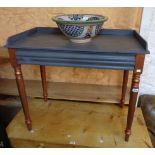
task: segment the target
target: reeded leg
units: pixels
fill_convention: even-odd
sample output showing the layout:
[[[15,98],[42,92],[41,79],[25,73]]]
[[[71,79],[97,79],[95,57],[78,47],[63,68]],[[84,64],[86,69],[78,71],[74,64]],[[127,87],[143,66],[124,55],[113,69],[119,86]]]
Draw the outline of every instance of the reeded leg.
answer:
[[[126,92],[127,90],[127,86],[128,80],[129,72],[130,71],[126,70],[124,72],[123,78],[122,91],[121,99],[120,104],[121,109],[124,105]]]
[[[128,141],[129,139],[130,134],[131,136],[131,129],[134,116],[135,109],[137,98],[138,92],[139,90],[140,76],[142,72],[144,61],[144,55],[137,55],[136,57],[136,61],[135,68],[133,72],[132,84],[131,88],[130,97],[128,110],[127,123],[126,129],[125,132],[125,141]]]
[[[16,52],[15,54],[16,50],[14,49],[9,49],[9,52],[11,64],[14,69],[15,73],[16,80],[19,94],[21,101],[21,103],[22,105],[25,118],[25,122],[27,126],[28,130],[32,130],[32,125],[30,116],[29,111],[27,98],[25,88],[24,82],[21,69],[21,65],[17,63],[16,58]]]
[[[40,66],[40,70],[42,83],[43,93],[44,101],[46,102],[48,97],[47,88],[46,74],[45,66]]]

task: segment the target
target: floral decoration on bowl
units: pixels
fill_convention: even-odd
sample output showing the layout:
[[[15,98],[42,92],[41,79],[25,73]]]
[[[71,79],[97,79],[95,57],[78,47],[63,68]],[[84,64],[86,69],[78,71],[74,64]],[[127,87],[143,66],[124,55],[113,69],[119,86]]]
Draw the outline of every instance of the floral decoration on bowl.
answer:
[[[72,42],[79,43],[85,43],[90,41],[92,37],[96,36],[99,32],[101,29],[103,25],[108,19],[107,17],[101,15],[89,14],[66,14],[68,15],[63,15],[55,16],[53,19],[53,21],[55,21],[60,29],[64,35],[68,37]]]

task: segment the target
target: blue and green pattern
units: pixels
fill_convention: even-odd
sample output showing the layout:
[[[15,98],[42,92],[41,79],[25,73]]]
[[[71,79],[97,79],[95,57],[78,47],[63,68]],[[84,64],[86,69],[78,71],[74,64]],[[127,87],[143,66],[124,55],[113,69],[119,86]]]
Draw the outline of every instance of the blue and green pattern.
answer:
[[[74,37],[78,37],[79,36],[83,33],[84,27],[84,26],[69,25],[64,25],[60,24],[59,26],[63,32],[67,35]]]
[[[98,24],[97,26],[96,24],[95,33],[97,35],[99,33],[102,27],[102,24]]]
[[[72,21],[78,21],[79,19],[79,22],[82,18],[83,20],[83,15],[78,14],[75,14],[68,16]]]

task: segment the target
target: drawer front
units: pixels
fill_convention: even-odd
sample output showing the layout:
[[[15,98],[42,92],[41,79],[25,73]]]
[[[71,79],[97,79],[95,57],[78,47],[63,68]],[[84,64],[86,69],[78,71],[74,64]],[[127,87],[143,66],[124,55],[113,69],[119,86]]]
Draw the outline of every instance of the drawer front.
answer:
[[[75,67],[89,68],[108,69],[132,70],[134,69],[135,61],[135,55],[127,54],[120,54],[102,53],[98,53],[92,52],[94,53],[89,52],[67,51],[56,51],[42,50],[44,51],[38,50],[27,50],[17,49],[16,55],[17,53],[17,59],[18,63],[23,64],[45,65],[52,66],[56,66]]]

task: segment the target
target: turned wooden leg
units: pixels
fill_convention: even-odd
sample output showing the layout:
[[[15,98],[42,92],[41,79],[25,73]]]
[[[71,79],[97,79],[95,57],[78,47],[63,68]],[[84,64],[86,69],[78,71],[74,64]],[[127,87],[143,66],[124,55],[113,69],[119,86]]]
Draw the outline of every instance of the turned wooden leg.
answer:
[[[24,82],[21,69],[21,65],[19,64],[17,64],[15,52],[17,51],[14,49],[9,49],[9,52],[11,64],[14,69],[15,73],[16,80],[19,94],[21,101],[22,105],[25,118],[25,122],[27,126],[28,130],[32,130],[32,125],[30,116],[29,111],[27,98],[25,88]]]
[[[25,117],[25,122],[27,126],[28,130],[32,130],[31,118],[30,117],[28,105],[27,97],[26,95],[24,82],[22,74],[21,67],[19,64],[18,66],[17,66],[14,68],[15,72],[16,80],[19,93],[23,109],[23,110]]]
[[[125,134],[125,140],[128,141],[129,139],[129,137],[131,133],[131,128],[133,120],[135,109],[137,98],[139,87],[140,78],[140,74],[138,73],[133,73],[133,77],[131,90],[130,97],[129,106],[128,113],[127,122],[127,126],[125,132],[126,136]]]
[[[46,102],[48,97],[47,88],[46,74],[45,66],[40,66],[40,70],[42,83],[43,93],[44,101]]]
[[[121,109],[124,105],[127,88],[128,79],[129,73],[129,72],[130,71],[126,70],[124,72],[123,78],[122,91],[121,99],[120,104]]]
[[[130,134],[131,136],[131,129],[134,116],[135,109],[136,105],[137,97],[139,89],[140,77],[140,76],[142,72],[144,60],[144,55],[137,55],[136,58],[136,63],[135,68],[133,72],[132,84],[131,88],[130,97],[128,110],[127,123],[126,129],[125,132],[125,141],[128,141],[129,139]]]

